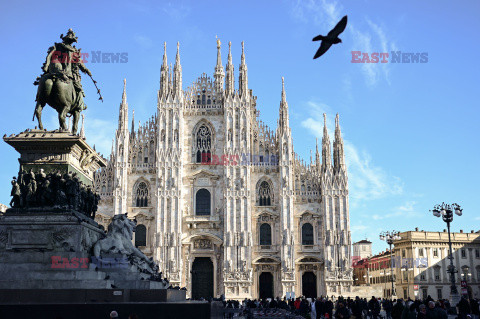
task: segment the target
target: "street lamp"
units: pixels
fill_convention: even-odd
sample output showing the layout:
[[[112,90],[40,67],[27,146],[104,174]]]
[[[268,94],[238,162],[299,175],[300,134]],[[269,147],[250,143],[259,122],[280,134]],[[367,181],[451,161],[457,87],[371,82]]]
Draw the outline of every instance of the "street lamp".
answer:
[[[389,231],[384,232],[380,233],[380,239],[386,241],[389,245],[390,250],[391,272],[392,276],[391,277],[392,292],[391,297],[396,296],[395,289],[394,290],[393,262],[392,245],[395,240],[400,240],[401,238],[399,235],[400,231],[393,231],[389,232]]]
[[[450,224],[453,220],[453,213],[461,217],[463,211],[459,205],[455,203],[451,204],[445,204],[443,201],[442,204],[438,204],[434,206],[432,212],[435,217],[442,217],[443,221],[446,222],[448,231],[449,254],[450,264],[447,268],[447,272],[450,273],[451,287],[451,293],[450,297],[453,305],[456,305],[459,299],[458,291],[455,282],[455,273],[459,272],[455,268],[453,261],[454,257],[453,257],[451,237],[450,230]]]

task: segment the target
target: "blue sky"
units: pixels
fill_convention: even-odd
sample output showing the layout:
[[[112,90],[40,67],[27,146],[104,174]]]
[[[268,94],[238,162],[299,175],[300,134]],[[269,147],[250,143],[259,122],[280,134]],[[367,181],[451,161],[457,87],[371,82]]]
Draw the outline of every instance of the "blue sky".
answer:
[[[295,149],[306,161],[315,145],[315,138],[322,135],[322,113],[326,112],[331,136],[334,116],[339,112],[349,172],[351,229],[354,242],[366,237],[374,242],[374,251],[384,250],[386,245],[377,239],[382,230],[410,230],[415,227],[432,231],[446,228],[442,221],[433,217],[429,211],[437,202],[458,202],[464,209],[464,215],[454,219],[453,230],[480,230],[480,217],[475,203],[479,193],[479,104],[478,99],[480,64],[479,59],[480,1],[343,1],[152,1],[78,2],[52,1],[48,3],[11,1],[0,3],[0,25],[2,76],[0,83],[2,111],[0,122],[2,134],[17,133],[35,125],[31,120],[36,90],[32,83],[39,74],[49,46],[71,27],[77,34],[82,52],[128,53],[128,63],[87,63],[101,89],[105,102],[99,104],[93,84],[84,76],[83,81],[88,109],[85,113],[87,141],[108,155],[116,126],[123,85],[123,78],[127,78],[128,105],[135,110],[135,120],[143,122],[155,113],[163,46],[166,40],[169,63],[174,62],[176,42],[180,42],[184,89],[204,72],[213,75],[216,58],[216,34],[221,39],[223,64],[225,64],[230,40],[237,77],[242,40],[245,44],[250,87],[258,98],[261,119],[274,129],[278,115],[282,76],[284,76]],[[428,63],[351,64],[351,51],[388,52],[393,50],[414,53],[428,52]],[[18,170],[17,153],[3,141],[0,145],[1,160],[0,177],[0,203],[9,203],[10,179]],[[312,60],[318,44],[310,41],[315,35],[327,33],[344,14],[348,14],[348,27],[342,35],[343,43],[335,46],[318,60]],[[44,110],[44,122],[47,129],[54,129],[57,125],[55,112],[49,107]]]

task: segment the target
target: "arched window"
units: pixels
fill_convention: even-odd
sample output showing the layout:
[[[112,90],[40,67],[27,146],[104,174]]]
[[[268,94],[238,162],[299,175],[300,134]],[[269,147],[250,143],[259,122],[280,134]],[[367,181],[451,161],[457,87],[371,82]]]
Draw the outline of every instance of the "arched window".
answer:
[[[137,187],[134,193],[135,195],[135,203],[136,207],[147,207],[148,205],[148,187],[146,183],[144,182],[140,182]]]
[[[304,223],[302,227],[302,245],[312,245],[314,244],[313,237],[313,226],[309,223]]]
[[[271,231],[271,226],[267,223],[263,223],[260,227],[260,245],[270,245],[272,244]]]
[[[210,215],[211,198],[210,193],[207,189],[201,189],[197,191],[196,196],[196,215],[202,216],[203,215]]]
[[[259,189],[258,190],[258,205],[261,206],[271,206],[271,189],[269,183],[265,181],[263,181],[260,185]]]
[[[137,225],[135,228],[135,246],[137,247],[142,246],[146,246],[146,227],[143,225]]]
[[[205,125],[201,125],[196,134],[195,139],[196,143],[194,145],[194,149],[196,157],[196,163],[211,163],[211,132],[209,128]]]

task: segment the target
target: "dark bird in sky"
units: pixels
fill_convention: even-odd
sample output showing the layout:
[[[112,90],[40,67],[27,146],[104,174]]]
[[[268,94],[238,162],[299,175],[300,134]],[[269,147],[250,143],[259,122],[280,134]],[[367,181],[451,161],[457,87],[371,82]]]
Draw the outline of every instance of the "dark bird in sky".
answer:
[[[347,15],[345,15],[329,33],[325,36],[319,35],[313,38],[312,41],[317,41],[321,40],[322,42],[313,59],[316,59],[324,54],[333,44],[337,44],[343,42],[338,36],[345,30],[347,23]]]

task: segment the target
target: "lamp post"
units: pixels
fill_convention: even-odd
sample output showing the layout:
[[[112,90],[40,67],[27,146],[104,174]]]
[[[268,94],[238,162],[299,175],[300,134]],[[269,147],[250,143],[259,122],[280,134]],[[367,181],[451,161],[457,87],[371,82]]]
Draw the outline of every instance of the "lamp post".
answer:
[[[380,233],[380,239],[385,241],[388,243],[390,250],[391,273],[392,274],[391,279],[392,291],[391,295],[392,299],[396,295],[394,285],[393,266],[393,262],[392,245],[395,240],[398,240],[402,238],[399,235],[399,231],[388,231]]]
[[[459,216],[463,215],[462,214],[461,206],[455,203],[451,204],[445,204],[443,201],[442,204],[438,204],[434,206],[432,212],[435,217],[442,217],[443,221],[447,224],[448,233],[449,253],[450,264],[447,271],[450,275],[451,285],[451,292],[450,297],[452,305],[455,306],[459,300],[459,296],[455,281],[455,273],[459,272],[455,268],[453,261],[454,257],[453,257],[451,237],[450,230],[450,224],[453,220],[453,213]]]

